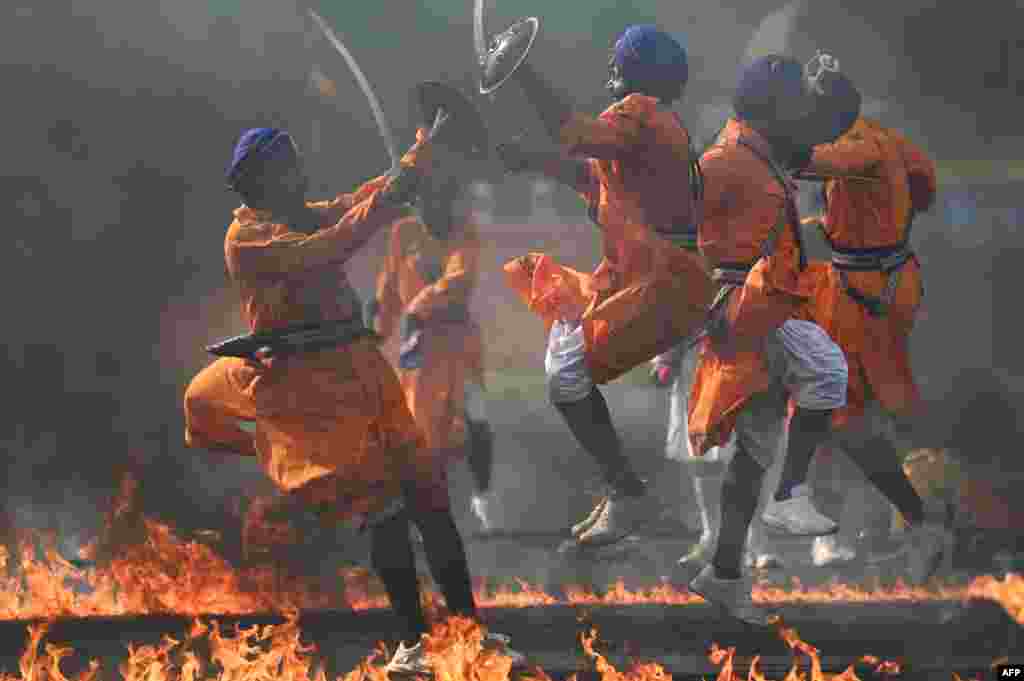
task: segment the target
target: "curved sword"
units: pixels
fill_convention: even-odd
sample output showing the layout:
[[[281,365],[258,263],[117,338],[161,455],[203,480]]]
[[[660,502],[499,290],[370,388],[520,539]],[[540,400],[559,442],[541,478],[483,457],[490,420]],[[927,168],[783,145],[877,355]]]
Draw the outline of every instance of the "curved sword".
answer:
[[[487,52],[487,43],[484,25],[484,0],[474,0],[474,22],[473,26],[474,34],[474,46],[477,58],[481,65],[484,63]]]
[[[318,26],[326,38],[343,57],[356,79],[370,106],[380,133],[383,139],[394,170],[398,168],[400,159],[398,155],[395,140],[376,95],[352,54],[348,50],[334,32],[320,16],[312,10],[308,10],[308,13]]]

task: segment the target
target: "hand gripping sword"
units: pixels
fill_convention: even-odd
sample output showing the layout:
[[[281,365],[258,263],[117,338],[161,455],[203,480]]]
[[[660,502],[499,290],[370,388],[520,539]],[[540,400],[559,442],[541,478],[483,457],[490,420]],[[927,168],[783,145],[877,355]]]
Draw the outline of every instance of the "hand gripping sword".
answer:
[[[379,102],[369,82],[360,68],[354,57],[326,22],[314,10],[307,10],[310,16],[318,26],[325,37],[342,56],[351,70],[370,106],[378,128],[386,146],[392,165],[392,171],[397,170],[400,160],[394,138]]]

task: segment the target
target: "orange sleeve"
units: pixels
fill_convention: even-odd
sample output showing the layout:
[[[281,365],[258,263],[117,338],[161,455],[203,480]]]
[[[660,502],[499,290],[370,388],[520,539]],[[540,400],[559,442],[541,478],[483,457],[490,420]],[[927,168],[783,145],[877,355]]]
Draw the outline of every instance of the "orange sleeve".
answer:
[[[444,274],[438,281],[422,289],[409,304],[407,312],[427,320],[434,311],[450,305],[466,305],[477,281],[480,255],[480,242],[475,228],[467,225],[461,238],[446,259]]]
[[[377,312],[375,324],[377,333],[385,339],[392,335],[402,312],[402,306],[399,291],[399,273],[401,253],[401,227],[399,223],[393,228],[389,242],[389,247],[383,266],[378,274],[376,284],[376,294]]]
[[[249,277],[273,277],[285,275],[289,272],[345,262],[380,228],[400,217],[405,209],[404,205],[386,201],[381,194],[386,184],[370,191],[368,196],[345,213],[335,225],[310,234],[289,231],[269,236],[262,225],[244,226],[237,231],[235,239],[231,245],[240,274]]]
[[[933,160],[916,145],[900,135],[898,138],[901,144],[901,153],[908,172],[912,204],[917,212],[924,212],[931,208],[934,202],[937,191],[937,177],[936,166]]]
[[[389,180],[389,175],[385,174],[372,179],[364,183],[352,193],[341,194],[331,202],[331,207],[335,207],[345,211],[351,210],[351,208],[369,198],[374,192],[384,188]]]
[[[636,95],[631,95],[610,108],[597,118],[577,113],[563,126],[561,133],[561,142],[570,154],[587,156],[592,158],[606,160],[615,160],[629,154],[641,141],[644,132],[657,108],[657,101],[653,98]]]
[[[835,142],[830,144],[814,147],[811,161],[807,168],[811,172],[824,176],[850,174],[869,176],[877,175],[882,159],[882,151],[877,140],[858,131],[851,131]]]

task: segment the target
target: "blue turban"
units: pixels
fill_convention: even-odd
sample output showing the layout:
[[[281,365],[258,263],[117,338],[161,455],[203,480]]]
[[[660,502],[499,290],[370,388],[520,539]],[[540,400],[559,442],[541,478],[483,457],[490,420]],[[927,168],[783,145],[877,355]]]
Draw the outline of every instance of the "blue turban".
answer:
[[[228,185],[234,185],[244,169],[251,169],[255,165],[275,158],[290,159],[297,158],[297,152],[291,137],[287,132],[274,128],[254,128],[244,132],[239,139],[235,147],[231,163],[227,171]]]
[[[732,103],[738,117],[748,122],[771,123],[792,122],[805,116],[810,106],[810,101],[805,83],[803,66],[794,59],[778,55],[769,55],[756,60],[742,69]]]
[[[623,78],[638,85],[656,89],[660,86],[677,86],[688,81],[688,62],[686,50],[676,39],[653,25],[633,25],[626,28],[614,45],[613,62],[620,70]]]
[[[832,56],[819,52],[805,68],[805,73],[814,104],[814,108],[807,122],[807,130],[810,142],[815,145],[833,142],[851,128],[859,116],[862,102],[861,94],[851,80],[839,70],[839,63]]]

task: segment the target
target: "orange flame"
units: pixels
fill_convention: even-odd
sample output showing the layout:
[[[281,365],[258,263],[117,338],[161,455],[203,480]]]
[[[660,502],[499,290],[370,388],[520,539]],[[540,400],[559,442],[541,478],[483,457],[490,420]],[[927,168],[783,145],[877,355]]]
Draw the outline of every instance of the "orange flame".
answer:
[[[289,612],[284,623],[269,626],[235,627],[233,634],[223,634],[217,622],[194,621],[181,642],[166,635],[160,644],[135,647],[129,643],[127,658],[118,668],[123,681],[214,681],[328,681],[323,667],[315,660],[316,647],[302,643],[297,612]],[[486,631],[478,622],[462,617],[451,617],[434,625],[424,644],[436,681],[509,681],[512,660],[498,651],[485,649],[483,641]],[[72,649],[45,644],[43,655],[38,652],[48,629],[46,623],[28,627],[28,641],[20,662],[21,677],[0,674],[0,681],[71,681],[61,670],[61,662],[73,653]],[[605,681],[671,681],[671,677],[659,663],[633,663],[628,671],[621,672],[596,650],[597,630],[581,635],[582,648]],[[840,674],[822,673],[817,648],[801,639],[795,630],[776,622],[779,635],[797,654],[811,659],[810,677],[801,670],[797,659],[783,681],[860,681],[852,666]],[[378,650],[337,681],[389,681],[383,667],[377,662],[388,653],[381,643]],[[716,681],[744,681],[734,670],[735,647],[723,648],[714,643],[707,657],[720,668]],[[754,658],[745,681],[772,681],[759,670],[759,657]],[[93,681],[100,671],[99,662],[92,661],[87,669],[72,681]],[[522,676],[525,681],[553,681],[545,671],[536,667]],[[209,670],[192,647],[203,639],[209,647]],[[858,660],[882,670],[888,663],[867,655]],[[954,673],[952,681],[965,681]]]
[[[387,599],[376,579],[363,568],[339,570],[335,591],[326,594],[317,580],[287,577],[282,568],[270,564],[235,569],[211,547],[194,541],[181,541],[168,526],[127,512],[112,513],[112,531],[86,549],[103,556],[92,569],[76,566],[61,556],[53,534],[20,532],[17,543],[20,560],[16,576],[0,577],[0,620],[155,614],[175,614],[193,617],[215,614],[238,615],[289,610],[374,609],[387,607]],[[1000,603],[1015,621],[1024,625],[1024,575],[1010,574],[1003,578],[979,576],[966,585],[934,584],[926,588],[905,585],[862,587],[837,582],[808,588],[795,579],[789,587],[756,584],[753,597],[757,603],[772,604],[957,601],[983,599]],[[493,590],[476,589],[479,606],[515,608],[565,604],[587,606],[642,604],[687,605],[703,602],[697,595],[665,583],[648,588],[628,589],[620,578],[602,596],[580,586],[565,587],[566,598],[557,598],[523,581]],[[106,547],[112,536],[120,543],[116,551]],[[37,559],[35,545],[42,547],[43,559]]]

